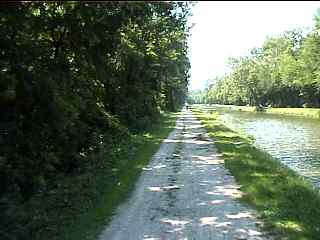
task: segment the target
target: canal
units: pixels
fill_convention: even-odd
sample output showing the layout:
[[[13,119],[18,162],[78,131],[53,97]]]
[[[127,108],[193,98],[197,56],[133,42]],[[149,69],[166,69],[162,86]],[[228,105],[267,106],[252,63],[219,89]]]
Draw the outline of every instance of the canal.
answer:
[[[274,157],[279,159],[284,164],[288,166],[292,169],[312,182],[316,187],[320,188],[320,120],[289,116],[270,114],[235,111],[224,111],[218,110],[220,113],[220,118],[229,128],[244,132],[245,134],[253,136],[255,140],[254,142],[255,146],[266,151]]]

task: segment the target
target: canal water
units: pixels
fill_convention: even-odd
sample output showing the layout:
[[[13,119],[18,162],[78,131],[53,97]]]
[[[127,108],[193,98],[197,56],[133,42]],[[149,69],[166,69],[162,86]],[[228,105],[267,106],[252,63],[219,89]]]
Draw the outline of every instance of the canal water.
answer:
[[[255,141],[254,143],[257,147],[266,151],[274,157],[279,159],[280,161],[311,181],[316,187],[320,188],[320,120],[298,117],[271,114],[233,111],[220,111],[220,117],[229,128],[243,132],[254,137]]]

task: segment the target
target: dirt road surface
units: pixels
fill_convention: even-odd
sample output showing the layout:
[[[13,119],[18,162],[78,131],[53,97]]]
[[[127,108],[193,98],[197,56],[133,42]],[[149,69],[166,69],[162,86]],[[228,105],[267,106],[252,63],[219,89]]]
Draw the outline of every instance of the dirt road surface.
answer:
[[[236,199],[243,195],[234,179],[224,167],[222,158],[217,152],[213,143],[208,137],[203,127],[190,111],[182,110],[182,116],[178,119],[175,129],[163,142],[159,150],[153,157],[148,167],[144,168],[134,190],[128,200],[119,207],[111,222],[101,234],[98,240],[141,240],[194,239],[200,240],[245,239],[257,240],[269,239],[266,234],[259,230],[261,223],[256,217],[255,211],[242,204]]]

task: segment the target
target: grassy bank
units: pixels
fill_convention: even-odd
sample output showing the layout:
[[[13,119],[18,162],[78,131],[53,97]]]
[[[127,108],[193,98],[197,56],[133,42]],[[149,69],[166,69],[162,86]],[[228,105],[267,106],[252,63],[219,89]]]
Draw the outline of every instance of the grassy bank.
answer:
[[[257,209],[266,223],[266,227],[274,232],[276,239],[320,239],[320,223],[319,219],[320,213],[320,195],[318,191],[296,174],[266,153],[252,146],[250,139],[233,131],[222,125],[216,112],[210,114],[201,112],[199,108],[194,108],[193,111],[197,118],[201,120],[208,132],[210,136],[215,142],[218,151],[222,153],[225,160],[225,165],[235,177],[237,181],[241,186],[242,191],[245,193],[241,200]]]
[[[268,108],[267,110],[266,108],[266,113],[281,114],[289,115],[302,116],[307,117],[320,119],[320,109],[312,108]]]
[[[265,108],[265,113],[276,114],[291,115],[296,116],[300,116],[312,118],[320,119],[320,109],[318,108]],[[219,105],[218,107],[225,110],[234,110],[239,111],[252,112],[256,111],[256,108],[251,106],[247,106],[221,105],[221,108]]]
[[[92,161],[96,161],[95,165],[85,173],[67,178],[62,178],[57,187],[53,190],[37,194],[36,196],[25,205],[13,210],[11,214],[20,214],[13,217],[16,222],[9,222],[1,226],[0,231],[0,236],[5,236],[5,232],[10,232],[17,236],[17,239],[27,239],[22,236],[32,236],[28,239],[44,240],[42,239],[59,240],[91,240],[96,239],[97,236],[105,226],[119,204],[125,200],[132,189],[141,172],[143,167],[147,165],[152,156],[158,149],[162,141],[173,129],[180,113],[172,113],[168,114],[164,114],[159,124],[157,124],[143,134],[132,136],[127,139],[119,139],[117,147],[109,146],[96,155],[92,156]],[[8,236],[6,239],[13,239]]]

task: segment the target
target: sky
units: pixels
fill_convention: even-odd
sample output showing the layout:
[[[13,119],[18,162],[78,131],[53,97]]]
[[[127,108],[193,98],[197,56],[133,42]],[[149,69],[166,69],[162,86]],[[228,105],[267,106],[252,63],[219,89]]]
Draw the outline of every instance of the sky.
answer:
[[[192,9],[192,15],[189,19],[189,24],[196,23],[191,30],[191,35],[188,40],[189,50],[189,57],[191,65],[191,76],[189,90],[203,89],[208,79],[212,79],[216,76],[221,76],[228,71],[227,66],[227,61],[229,57],[234,57],[246,55],[252,47],[261,47],[266,37],[275,36],[281,34],[285,31],[300,28],[311,29],[314,25],[314,16],[320,6],[320,1],[250,1],[199,1]]]

